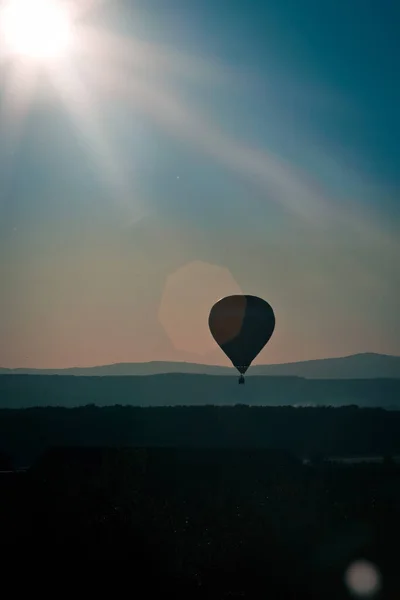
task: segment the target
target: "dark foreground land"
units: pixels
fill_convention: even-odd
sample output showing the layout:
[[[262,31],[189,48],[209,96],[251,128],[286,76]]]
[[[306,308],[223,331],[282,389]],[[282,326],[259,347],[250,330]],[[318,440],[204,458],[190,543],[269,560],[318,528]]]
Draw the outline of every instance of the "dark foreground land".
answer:
[[[400,455],[400,411],[391,411],[375,408],[363,409],[353,406],[338,408],[320,407],[314,408],[236,406],[158,407],[143,408],[124,406],[97,407],[93,405],[74,409],[50,407],[19,410],[0,410],[0,450],[11,456],[15,467],[29,466],[49,447],[57,446],[170,447],[215,448],[275,448],[287,450],[301,459],[309,458],[318,454],[324,456],[377,456]]]
[[[305,465],[289,453],[265,449],[205,448],[58,448],[48,451],[26,472],[0,474],[0,528],[7,559],[22,568],[39,562],[48,569],[54,563],[67,565],[70,573],[78,561],[126,562],[133,588],[143,590],[143,597],[168,598],[308,598],[339,599],[352,597],[344,582],[345,571],[353,561],[363,558],[372,562],[381,574],[381,598],[400,598],[400,585],[398,544],[400,537],[400,468],[389,460],[376,465],[343,466],[322,463]]]
[[[123,406],[67,408],[38,408],[0,411],[0,529],[3,560],[24,569],[39,562],[44,569],[67,567],[70,573],[79,565],[92,561],[125,564],[134,589],[147,591],[134,597],[215,598],[319,598],[337,600],[352,597],[343,580],[349,565],[362,558],[371,561],[380,572],[382,587],[378,598],[400,598],[399,544],[400,536],[400,466],[395,461],[400,452],[400,412],[353,407],[333,408],[258,407],[240,406],[221,406],[138,408]],[[323,459],[336,456],[380,456],[378,464],[335,464]],[[25,472],[11,469],[26,466]]]

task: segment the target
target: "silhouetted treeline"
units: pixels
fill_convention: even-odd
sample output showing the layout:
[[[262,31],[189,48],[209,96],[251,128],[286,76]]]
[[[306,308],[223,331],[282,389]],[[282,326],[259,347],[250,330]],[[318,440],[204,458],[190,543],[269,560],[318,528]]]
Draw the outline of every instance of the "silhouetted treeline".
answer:
[[[114,449],[58,448],[45,453],[28,473],[0,477],[0,524],[3,548],[7,548],[6,559],[17,561],[20,566],[40,560],[48,569],[52,561],[70,566],[80,560],[129,561],[129,573],[134,589],[145,589],[147,594],[156,593],[155,597],[194,598],[278,598],[339,600],[351,597],[344,584],[345,571],[353,561],[362,558],[372,561],[381,573],[383,586],[380,598],[398,598],[400,593],[398,570],[398,541],[400,534],[400,468],[395,465],[368,465],[345,467],[330,465],[315,467],[304,466],[288,453],[263,450],[166,448]]]
[[[92,377],[21,375],[0,375],[0,408],[21,408],[41,406],[54,406],[77,407],[93,403],[99,406],[115,404],[138,406],[223,405],[234,405],[240,403],[251,405],[327,405],[338,406],[354,404],[364,407],[400,408],[400,379],[309,380],[296,377],[248,377],[245,386],[238,386],[235,376],[220,376],[168,374],[164,375],[126,377]]]
[[[400,412],[380,409],[361,409],[355,406],[335,408],[251,407],[240,405],[233,407],[216,407],[212,406],[163,408],[103,407],[89,406],[75,409],[57,408],[44,408],[0,411],[0,448],[15,459],[17,466],[28,465],[49,446],[61,445],[72,446],[141,446],[178,447],[281,448],[289,451],[302,458],[318,454],[325,456],[346,455],[387,455],[400,454]]]

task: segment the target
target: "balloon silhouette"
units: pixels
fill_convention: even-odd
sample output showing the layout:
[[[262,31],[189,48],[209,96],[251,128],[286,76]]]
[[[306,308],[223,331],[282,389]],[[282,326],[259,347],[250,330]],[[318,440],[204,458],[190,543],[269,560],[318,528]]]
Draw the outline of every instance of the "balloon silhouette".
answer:
[[[271,338],[275,327],[275,317],[272,307],[264,300],[258,297],[250,295],[232,295],[220,299],[211,309],[209,316],[209,328],[212,336],[240,374],[239,383],[244,383],[244,375],[255,358]]]

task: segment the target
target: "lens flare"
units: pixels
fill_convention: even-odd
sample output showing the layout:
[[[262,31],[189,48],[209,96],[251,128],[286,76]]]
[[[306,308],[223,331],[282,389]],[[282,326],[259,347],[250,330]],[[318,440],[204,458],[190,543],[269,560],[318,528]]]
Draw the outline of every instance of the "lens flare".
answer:
[[[350,592],[356,597],[373,598],[380,589],[381,585],[381,576],[376,566],[370,562],[365,560],[359,560],[352,563],[347,570],[345,576],[345,582]]]

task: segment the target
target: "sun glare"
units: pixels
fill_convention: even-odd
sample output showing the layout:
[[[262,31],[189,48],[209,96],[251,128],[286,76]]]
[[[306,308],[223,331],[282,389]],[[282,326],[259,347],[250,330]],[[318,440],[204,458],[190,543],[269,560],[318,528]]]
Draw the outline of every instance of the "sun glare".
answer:
[[[56,59],[66,55],[71,47],[72,37],[72,24],[65,6],[55,0],[9,0],[1,11],[0,20],[0,33],[2,40],[2,44],[10,54],[41,61]]]

